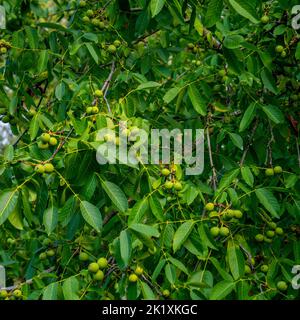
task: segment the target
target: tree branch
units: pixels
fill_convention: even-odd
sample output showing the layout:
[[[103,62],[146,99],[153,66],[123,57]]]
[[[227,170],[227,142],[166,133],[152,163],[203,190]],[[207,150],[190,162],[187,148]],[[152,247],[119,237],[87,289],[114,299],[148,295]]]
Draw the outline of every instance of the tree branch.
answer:
[[[64,145],[65,144],[67,140],[73,132],[74,130],[74,126],[69,132],[67,136],[63,138],[58,146],[50,158],[44,162],[42,163],[48,163],[52,161],[60,150]]]
[[[265,164],[267,164],[268,161],[271,168],[273,166],[272,159],[272,143],[275,141],[273,131],[272,125],[269,119],[269,125],[270,133],[271,137],[270,138],[267,145],[267,152]]]
[[[2,288],[0,287],[1,290],[5,290],[10,291],[20,288],[20,286],[24,285],[25,284],[32,284],[34,279],[34,278],[26,280],[24,283],[23,283],[16,285],[15,285],[8,287],[2,287]],[[43,273],[51,273],[54,269],[55,271],[55,267],[51,267],[51,268],[44,270],[40,275]]]
[[[216,191],[217,187],[217,173],[214,164],[212,155],[211,140],[210,142],[209,128],[207,127],[206,131],[209,154],[210,163],[212,171],[212,182],[214,191]]]
[[[248,142],[241,159],[240,163],[240,167],[242,167],[246,158],[248,152],[252,143],[252,141],[254,137],[256,131],[259,123],[259,119],[257,118],[253,128],[250,136]]]
[[[112,79],[112,77],[115,71],[115,61],[112,61],[112,65],[111,70],[108,77],[105,81],[102,87],[102,89],[101,89],[104,94],[104,96],[106,96],[108,89],[110,85],[110,83]]]

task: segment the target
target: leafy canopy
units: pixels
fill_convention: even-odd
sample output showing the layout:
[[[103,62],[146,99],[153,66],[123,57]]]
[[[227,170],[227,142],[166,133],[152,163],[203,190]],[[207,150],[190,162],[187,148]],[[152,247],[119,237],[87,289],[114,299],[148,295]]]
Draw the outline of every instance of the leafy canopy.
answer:
[[[6,29],[0,31],[0,112],[2,121],[8,123],[18,140],[6,148],[0,159],[0,262],[7,270],[7,287],[18,281],[24,299],[245,299],[296,299],[300,293],[292,288],[292,267],[300,263],[299,98],[299,69],[300,49],[299,34],[291,26],[291,7],[299,1],[194,0],[78,1],[37,1],[3,0],[7,21]],[[205,168],[203,174],[196,176],[184,176],[185,165],[100,165],[96,160],[97,130],[108,127],[119,135],[119,120],[127,121],[129,132],[137,128],[205,129]],[[112,137],[106,135],[105,140],[117,143]],[[24,282],[33,278],[32,285]]]

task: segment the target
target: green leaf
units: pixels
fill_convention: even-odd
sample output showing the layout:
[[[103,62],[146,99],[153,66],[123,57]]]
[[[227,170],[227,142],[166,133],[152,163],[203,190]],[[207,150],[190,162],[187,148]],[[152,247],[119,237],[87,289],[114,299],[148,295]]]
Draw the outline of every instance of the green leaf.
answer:
[[[253,175],[249,167],[242,167],[241,170],[242,176],[245,181],[248,185],[248,186],[253,187],[254,179]]]
[[[150,82],[143,83],[139,85],[136,89],[137,90],[142,90],[158,87],[161,85],[160,83],[152,81],[148,81]]]
[[[14,210],[17,203],[19,194],[18,189],[13,189],[15,190],[8,191],[4,191],[4,192],[0,194],[0,225],[2,225],[9,216]]]
[[[123,191],[115,184],[111,182],[107,181],[102,181],[101,183],[103,188],[113,203],[121,212],[125,212],[128,208],[128,202],[126,197]]]
[[[209,288],[209,289],[212,288],[213,284],[213,276],[211,272],[206,270],[207,271],[197,271],[192,273],[187,282],[188,285],[190,286],[204,289]]]
[[[284,122],[284,116],[278,107],[277,107],[273,105],[269,105],[267,106],[262,106],[263,111],[264,111],[271,121],[272,121],[276,124],[279,124]]]
[[[286,26],[282,24],[283,25],[278,25],[278,26],[274,28],[274,30],[273,34],[276,36],[277,36],[281,35],[285,33],[287,29],[287,26]]]
[[[256,103],[251,103],[245,112],[242,119],[240,123],[239,130],[239,132],[243,132],[244,131],[248,128],[255,116],[256,107]]]
[[[290,189],[288,188],[293,188],[299,179],[299,177],[295,174],[289,174],[291,173],[284,175],[284,180],[285,188]]]
[[[259,54],[261,60],[266,68],[270,71],[272,71],[272,65],[273,61],[272,57],[268,52],[262,51],[258,51],[258,55]]]
[[[226,36],[224,40],[224,46],[229,49],[235,49],[239,48],[241,44],[244,40],[244,38],[242,36],[238,35],[228,35],[230,36]]]
[[[166,261],[165,259],[161,259],[154,270],[152,275],[151,277],[152,281],[156,281],[157,277],[160,275],[162,270],[165,265]]]
[[[37,71],[40,73],[46,70],[47,69],[48,59],[49,59],[48,50],[42,50],[40,53],[39,58],[37,64]]]
[[[37,30],[32,28],[26,25],[25,30],[29,44],[30,48],[33,49],[38,49],[38,35]]]
[[[10,101],[9,106],[9,112],[11,115],[15,115],[14,114],[16,111],[18,104],[18,95],[13,95]]]
[[[259,23],[258,18],[257,20],[255,9],[255,4],[253,9],[253,7],[248,0],[229,0],[229,2],[236,12],[247,19],[256,24]]]
[[[17,204],[14,210],[8,217],[9,222],[17,229],[19,230],[23,230],[23,225],[22,218],[20,210],[19,205]]]
[[[121,257],[124,263],[125,267],[127,267],[129,263],[131,255],[131,240],[129,232],[127,230],[123,230],[120,234],[120,251]]]
[[[98,38],[96,34],[92,33],[85,33],[83,36],[83,37],[96,43],[98,42]]]
[[[254,179],[253,175],[249,167],[242,167],[241,169],[241,173],[244,180],[249,186],[253,187]]]
[[[168,261],[172,263],[175,266],[186,274],[188,275],[189,274],[188,270],[182,262],[170,256],[168,257]]]
[[[218,191],[219,193],[224,189],[230,185],[233,181],[239,174],[240,173],[240,169],[238,168],[226,173],[222,178],[219,184]]]
[[[194,226],[194,221],[188,221],[184,223],[176,230],[173,241],[173,251],[175,252],[179,249],[180,249],[183,244],[187,239],[191,232]]]
[[[200,115],[205,116],[206,114],[207,105],[203,98],[201,96],[197,88],[194,84],[190,84],[188,88],[188,94],[194,108],[196,112],[198,112]]]
[[[170,248],[172,247],[172,244],[174,236],[175,233],[174,228],[172,224],[166,224],[164,228],[164,229],[162,237],[162,243],[165,247]]]
[[[233,240],[229,240],[227,246],[227,256],[230,269],[234,279],[236,280],[243,276],[245,263],[244,261],[242,252],[240,250],[235,244]]]
[[[213,265],[216,269],[220,275],[223,279],[229,282],[232,282],[233,280],[232,276],[221,267],[220,263],[216,258],[212,257],[209,258]]]
[[[62,289],[65,300],[79,300],[78,294],[79,288],[79,284],[78,280],[74,277],[69,277],[71,278],[67,278],[63,283]]]
[[[56,98],[60,101],[62,100],[65,94],[65,83],[61,81],[56,87],[55,90],[55,94]]]
[[[48,285],[48,286],[44,288],[42,299],[45,300],[57,300],[58,290],[59,284],[56,282],[54,282]]]
[[[83,43],[79,42],[75,42],[71,44],[70,43],[69,51],[71,56],[75,55],[79,49],[83,46]]]
[[[6,162],[11,162],[13,160],[14,156],[14,149],[13,145],[7,145],[4,150],[4,160],[8,161]]]
[[[182,89],[178,87],[174,87],[174,88],[169,89],[166,93],[163,98],[164,102],[168,104],[174,99],[175,99],[177,95],[178,95],[181,90]]]
[[[71,30],[68,29],[63,26],[62,24],[49,22],[42,22],[44,23],[39,23],[37,24],[38,26],[50,29],[53,29],[69,33],[71,33]]]
[[[45,227],[45,229],[48,235],[50,235],[55,228],[58,222],[58,210],[56,207],[52,206],[45,210],[43,217],[43,223]]]
[[[265,88],[269,90],[271,92],[275,94],[278,94],[278,90],[275,83],[274,78],[272,74],[269,70],[265,68],[261,73],[262,82],[263,82]]]
[[[223,46],[224,58],[226,59],[228,66],[229,70],[230,70],[237,75],[244,74],[245,72],[245,67],[241,60],[239,55],[238,54],[239,50],[230,50],[224,47]]]
[[[31,141],[33,141],[36,137],[38,133],[39,129],[40,120],[39,119],[39,114],[36,114],[32,119],[29,126],[29,132]]]
[[[143,282],[145,281],[140,281],[139,284],[140,284],[142,293],[145,300],[155,300],[156,298],[154,293],[147,283]]]
[[[165,273],[167,280],[171,283],[169,284],[174,284],[176,280],[176,272],[175,268],[172,264],[168,263],[167,263],[165,267]]]
[[[80,208],[82,215],[86,222],[90,225],[98,232],[100,232],[101,231],[103,222],[102,221],[102,216],[98,208],[92,204],[87,201],[81,201],[80,204]]]
[[[150,5],[151,15],[152,13],[152,18],[156,16],[162,9],[165,3],[165,0],[151,0]]]
[[[265,209],[269,211],[273,217],[278,218],[279,218],[279,214],[280,208],[279,204],[272,192],[264,188],[261,188],[254,191],[257,197],[260,202],[265,208]]]
[[[97,64],[99,63],[99,59],[97,54],[92,44],[88,43],[85,44],[89,52],[96,63]]]
[[[205,25],[208,29],[209,28],[215,25],[220,19],[221,14],[223,9],[223,1],[221,0],[211,0],[209,1],[208,2],[208,7],[205,16]]]
[[[249,282],[245,281],[242,281],[237,283],[237,295],[239,300],[247,300],[249,299],[249,295],[248,294],[250,291],[251,286],[250,288]]]
[[[155,195],[151,195],[149,199],[149,202],[151,210],[153,214],[158,220],[162,222],[165,221],[165,218],[163,214],[163,210],[161,204],[158,199]]]
[[[211,291],[209,299],[212,300],[222,300],[232,292],[235,287],[235,283],[234,282],[230,282],[226,280],[225,280],[216,284]]]
[[[228,133],[230,137],[230,138],[234,145],[238,147],[239,149],[243,150],[243,140],[241,136],[235,133]]]
[[[138,232],[134,229],[130,229],[130,230],[136,238],[137,238],[144,244],[149,248],[153,249],[154,247],[154,243],[152,239],[144,234],[145,233]]]
[[[203,246],[211,248],[217,250],[217,249],[212,243],[209,238],[207,234],[208,234],[207,226],[204,225],[204,223],[201,223],[198,229],[198,233],[200,237],[201,243]]]
[[[85,184],[83,188],[82,193],[85,199],[89,201],[91,199],[95,192],[98,182],[97,176],[94,174],[92,174],[89,178],[87,182]]]
[[[150,238],[153,237],[159,237],[160,234],[157,228],[143,224],[138,223],[134,223],[129,226],[129,229],[133,230]]]
[[[33,216],[32,211],[31,205],[28,198],[29,198],[29,192],[27,188],[25,187],[23,187],[21,191],[21,195],[22,205],[24,215],[28,222],[30,226],[31,225],[33,221],[36,217]]]
[[[138,223],[141,221],[145,214],[148,208],[148,202],[147,198],[143,198],[134,205],[131,210],[130,213],[128,220],[128,225],[132,224],[133,223]]]

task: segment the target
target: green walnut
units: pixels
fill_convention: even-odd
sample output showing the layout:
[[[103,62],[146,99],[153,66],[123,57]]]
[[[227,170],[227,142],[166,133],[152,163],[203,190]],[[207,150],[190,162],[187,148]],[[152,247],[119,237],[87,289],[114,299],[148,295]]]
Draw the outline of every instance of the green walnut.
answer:
[[[95,262],[93,262],[89,264],[88,269],[91,273],[97,273],[99,269],[99,265]]]
[[[102,270],[98,270],[95,274],[94,276],[94,280],[98,281],[102,281],[104,278],[104,274]]]
[[[270,16],[265,15],[261,17],[261,21],[264,25],[265,24],[269,23],[270,18],[268,17]]]
[[[221,227],[219,231],[219,233],[220,235],[225,237],[229,235],[230,232],[228,228],[226,227]]]
[[[262,234],[258,234],[255,236],[255,240],[259,242],[263,242],[264,240],[264,236]]]
[[[210,229],[210,233],[213,237],[217,237],[219,235],[220,231],[219,227],[213,227]]]
[[[108,266],[108,262],[106,258],[102,257],[98,259],[97,264],[98,264],[100,269],[103,269],[107,267]]]
[[[208,211],[213,211],[214,209],[214,204],[212,203],[208,203],[205,205],[205,209]]]

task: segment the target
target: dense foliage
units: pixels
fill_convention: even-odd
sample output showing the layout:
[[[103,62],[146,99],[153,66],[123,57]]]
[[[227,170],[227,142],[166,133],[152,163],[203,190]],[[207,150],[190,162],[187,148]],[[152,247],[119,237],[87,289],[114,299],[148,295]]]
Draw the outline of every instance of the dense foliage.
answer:
[[[0,264],[6,268],[8,289],[0,291],[2,299],[298,299],[300,292],[292,288],[292,267],[300,263],[300,189],[299,118],[300,44],[298,31],[292,28],[292,8],[299,1],[194,0],[70,1],[4,0],[7,28],[0,31],[0,111],[2,122],[10,123],[13,133],[19,138],[15,144],[8,146],[0,158]],[[96,160],[96,150],[102,142],[96,139],[97,130],[106,127],[115,130],[116,134],[129,135],[140,127],[148,131],[153,128],[205,129],[205,169],[202,175],[185,176],[184,165],[100,165]],[[127,121],[129,130],[122,133],[118,126],[120,120]],[[119,143],[111,135],[104,140]]]

